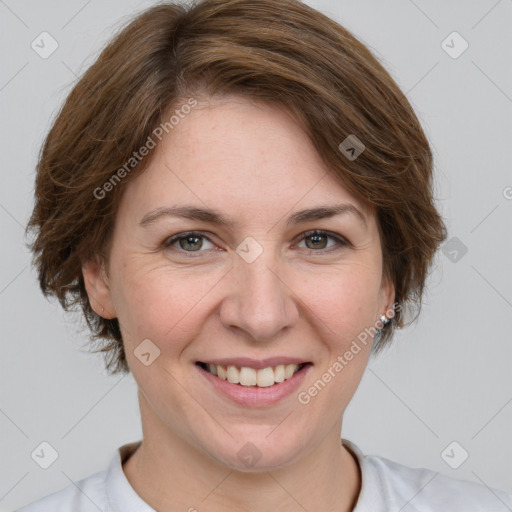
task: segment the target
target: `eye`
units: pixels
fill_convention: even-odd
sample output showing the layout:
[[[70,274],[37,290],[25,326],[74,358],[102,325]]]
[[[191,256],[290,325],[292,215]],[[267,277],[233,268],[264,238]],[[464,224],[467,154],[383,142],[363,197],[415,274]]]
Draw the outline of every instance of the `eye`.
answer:
[[[342,238],[338,236],[323,230],[314,230],[305,233],[301,236],[300,242],[305,241],[307,249],[311,249],[315,252],[319,252],[327,249],[331,249],[337,244],[340,246],[345,246],[349,244]],[[328,247],[326,245],[328,239],[334,240],[336,242]],[[310,244],[307,243],[308,239],[310,240]]]
[[[205,240],[213,246],[212,242],[203,234],[198,232],[188,232],[182,233],[169,238],[163,244],[165,248],[170,248],[174,249],[175,244],[180,245],[175,249],[184,251],[189,253],[194,252],[204,252],[199,249],[204,248],[204,244],[203,240]]]

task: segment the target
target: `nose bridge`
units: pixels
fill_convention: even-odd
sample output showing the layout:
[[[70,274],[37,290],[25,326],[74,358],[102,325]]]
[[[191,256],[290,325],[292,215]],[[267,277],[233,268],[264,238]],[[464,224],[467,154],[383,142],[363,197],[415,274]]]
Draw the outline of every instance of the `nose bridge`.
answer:
[[[237,249],[236,259],[232,271],[234,275],[234,285],[230,299],[224,304],[223,319],[227,326],[236,326],[246,331],[256,340],[265,340],[279,335],[279,331],[295,322],[298,317],[290,289],[284,284],[283,266],[280,259],[276,257],[274,249],[271,245],[246,239]]]

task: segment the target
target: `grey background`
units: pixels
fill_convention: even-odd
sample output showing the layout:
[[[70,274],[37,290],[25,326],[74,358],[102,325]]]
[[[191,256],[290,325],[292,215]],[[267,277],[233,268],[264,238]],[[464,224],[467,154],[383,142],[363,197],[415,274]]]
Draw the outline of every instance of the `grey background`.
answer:
[[[427,467],[447,475],[470,480],[512,492],[512,348],[510,330],[512,315],[512,174],[510,164],[512,97],[511,51],[512,47],[512,1],[370,0],[351,1],[309,0],[309,4],[338,20],[374,50],[408,96],[423,123],[436,153],[436,196],[451,236],[461,241],[438,254],[418,324],[399,333],[392,348],[371,363],[345,416],[343,436],[359,445],[365,453],[378,454],[410,466]],[[0,275],[0,313],[2,333],[2,356],[0,360],[0,512],[6,512],[64,487],[106,467],[118,445],[142,438],[133,377],[107,377],[100,358],[80,351],[87,341],[78,317],[62,312],[59,305],[42,298],[23,243],[23,229],[31,212],[35,161],[46,131],[74,81],[92,62],[113,31],[135,12],[151,5],[155,1],[97,0],[0,0],[1,67],[0,90],[2,155],[0,201],[2,243]],[[48,441],[60,454],[56,462],[44,471],[29,456],[42,441]],[[41,31],[48,31],[60,46],[48,59],[42,59],[30,46]],[[455,440],[470,456],[458,469],[452,469],[440,454]],[[469,48],[455,60],[440,45],[455,30],[469,43]],[[450,460],[460,458],[461,448],[456,448]],[[468,249],[462,258],[460,242]]]

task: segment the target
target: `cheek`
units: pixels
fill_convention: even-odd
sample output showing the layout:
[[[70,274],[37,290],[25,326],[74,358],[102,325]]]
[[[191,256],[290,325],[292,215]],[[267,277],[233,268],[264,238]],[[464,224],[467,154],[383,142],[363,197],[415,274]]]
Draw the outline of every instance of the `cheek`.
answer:
[[[300,294],[304,301],[334,334],[340,335],[343,340],[356,337],[360,330],[375,323],[378,306],[380,286],[380,275],[374,265],[358,262],[347,263],[322,274],[318,274],[302,282]]]
[[[330,279],[317,279],[309,282],[309,286],[304,286],[303,290],[315,290],[308,292],[307,302],[319,327],[316,331],[324,348],[325,359],[322,357],[320,382],[317,386],[304,390],[309,397],[315,397],[316,408],[330,408],[332,403],[338,405],[333,414],[347,406],[359,384],[367,364],[373,343],[374,327],[378,318],[375,313],[378,309],[379,303],[380,276],[371,265],[354,263],[330,275]],[[322,284],[322,287],[312,287],[313,283]],[[328,390],[326,393],[320,392],[324,387]]]
[[[205,312],[209,297],[213,297],[216,283],[222,279],[223,273],[213,272],[192,275],[181,270],[174,270],[165,265],[145,266],[128,265],[124,267],[123,275],[119,275],[117,280],[120,284],[115,292],[116,311],[126,329],[125,343],[135,345],[145,338],[149,338],[164,351],[180,351],[179,340],[191,338],[201,326],[200,318]]]

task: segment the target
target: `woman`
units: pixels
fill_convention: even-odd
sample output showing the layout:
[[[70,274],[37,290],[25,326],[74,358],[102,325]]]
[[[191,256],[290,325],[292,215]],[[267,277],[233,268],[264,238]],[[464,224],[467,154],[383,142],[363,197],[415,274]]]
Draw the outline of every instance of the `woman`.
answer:
[[[343,414],[359,384],[370,355],[390,343],[394,330],[405,325],[404,308],[420,305],[426,277],[436,250],[446,237],[446,228],[434,205],[432,193],[432,156],[426,137],[408,101],[372,54],[345,29],[306,5],[293,0],[207,0],[190,7],[168,4],[144,11],[113,40],[73,89],[47,137],[38,166],[35,208],[28,227],[37,232],[32,247],[43,293],[56,295],[64,307],[80,304],[95,339],[105,341],[106,366],[111,373],[131,372],[138,386],[144,440],[119,447],[108,469],[21,509],[25,512],[58,510],[185,511],[276,510],[282,511],[499,510],[512,507],[512,497],[500,491],[442,476],[429,470],[409,468],[377,456],[364,456],[356,445],[340,437]]]

